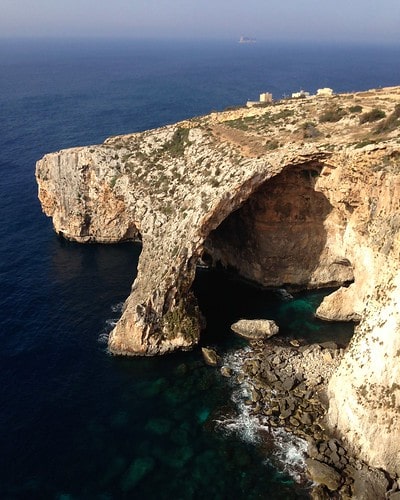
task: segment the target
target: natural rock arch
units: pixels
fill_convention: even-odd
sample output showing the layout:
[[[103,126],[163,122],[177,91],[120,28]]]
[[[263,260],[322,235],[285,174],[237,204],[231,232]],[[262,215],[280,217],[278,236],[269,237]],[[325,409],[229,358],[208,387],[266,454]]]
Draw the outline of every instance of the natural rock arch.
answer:
[[[197,263],[205,251],[214,259],[226,266],[232,266],[244,277],[264,286],[278,286],[287,285],[300,288],[309,288],[342,284],[353,280],[352,266],[343,265],[344,259],[337,246],[332,245],[332,238],[338,239],[329,229],[329,218],[333,209],[324,194],[315,191],[315,181],[323,167],[323,162],[312,160],[282,167],[277,175],[255,175],[238,186],[235,193],[226,193],[208,214],[198,218],[198,226],[192,226],[184,235],[176,233],[175,224],[163,226],[164,241],[168,242],[168,248],[160,248],[161,242],[143,238],[143,248],[138,267],[138,275],[121,319],[110,337],[110,352],[129,354],[160,354],[177,348],[188,349],[198,342],[200,333],[200,312],[191,290]],[[148,299],[143,293],[150,272],[154,277],[159,271],[160,253],[170,261],[163,266],[164,276],[158,281],[153,281],[153,290],[147,289]],[[238,252],[234,234],[246,235],[249,230],[253,235]],[[266,231],[254,230],[261,223],[270,224]],[[171,255],[170,248],[179,246],[183,245],[176,255]],[[289,199],[282,205],[282,197],[286,191]],[[158,255],[153,254],[156,247]],[[282,258],[286,246],[286,255]]]
[[[46,155],[37,165],[39,195],[44,211],[52,217],[55,230],[67,238],[82,242],[118,242],[138,231],[142,237],[143,247],[136,279],[122,317],[110,338],[110,351],[127,355],[149,355],[190,348],[197,342],[200,329],[196,304],[190,291],[197,261],[211,232],[221,233],[220,225],[231,224],[230,214],[238,209],[260,188],[283,171],[317,163],[323,169],[315,181],[315,190],[325,196],[332,208],[319,225],[322,236],[311,265],[299,281],[305,287],[349,281],[354,273],[354,283],[325,298],[321,315],[326,319],[359,319],[360,323],[339,367],[330,383],[329,425],[345,438],[369,463],[400,474],[400,383],[398,356],[400,349],[400,217],[399,134],[398,119],[399,87],[332,97],[328,104],[324,98],[280,102],[268,108],[245,109],[213,114],[151,131],[107,139],[103,145],[72,149]],[[346,115],[336,123],[318,122],[311,137],[306,128],[332,103],[345,111]],[[360,123],[358,116],[351,111],[353,102],[368,111],[378,106],[386,112],[387,119],[378,123]],[[223,262],[228,253],[211,239],[211,252]]]

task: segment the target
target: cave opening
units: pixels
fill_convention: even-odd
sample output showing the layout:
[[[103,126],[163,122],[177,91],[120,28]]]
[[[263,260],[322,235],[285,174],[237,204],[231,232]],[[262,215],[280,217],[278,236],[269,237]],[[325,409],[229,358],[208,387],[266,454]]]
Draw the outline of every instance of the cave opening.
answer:
[[[293,288],[302,288],[315,287],[312,276],[314,271],[320,264],[321,256],[327,246],[327,232],[324,224],[332,208],[328,200],[322,193],[315,191],[315,179],[321,167],[318,163],[288,167],[279,174],[261,185],[240,208],[230,214],[218,227],[209,234],[204,244],[203,261],[215,266],[220,264],[223,268],[235,270],[242,277],[265,287],[289,286]],[[326,282],[327,287],[332,283]]]
[[[224,339],[223,331],[229,331],[229,325],[241,318],[253,319],[257,318],[276,319],[283,333],[290,337],[304,337],[307,342],[320,342],[334,339],[342,345],[347,344],[353,332],[353,325],[345,323],[328,323],[315,318],[315,311],[324,296],[332,292],[336,286],[349,283],[353,281],[352,269],[348,261],[331,248],[332,235],[327,228],[333,208],[324,194],[315,190],[315,183],[323,165],[317,161],[304,164],[287,167],[278,175],[260,185],[247,200],[220,223],[206,238],[194,286],[195,294],[210,326],[202,335],[202,343],[215,339],[219,342]]]

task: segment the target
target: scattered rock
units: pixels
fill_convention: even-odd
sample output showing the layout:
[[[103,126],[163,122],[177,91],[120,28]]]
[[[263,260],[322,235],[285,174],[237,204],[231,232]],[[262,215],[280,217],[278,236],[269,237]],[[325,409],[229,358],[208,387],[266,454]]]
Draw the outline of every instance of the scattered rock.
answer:
[[[320,485],[316,485],[312,490],[310,495],[312,500],[329,500],[331,497],[329,493],[324,486]]]
[[[203,347],[202,349],[202,353],[204,360],[208,365],[213,366],[217,366],[220,360],[220,358],[214,349]]]
[[[295,417],[290,417],[289,420],[290,424],[295,427],[297,427],[301,424],[300,423]]]
[[[311,478],[315,482],[326,486],[329,490],[334,491],[338,489],[341,483],[341,477],[339,473],[333,468],[324,463],[323,463],[309,457],[306,461],[306,465]]]
[[[324,402],[327,384],[343,353],[337,347],[335,343],[311,344],[293,348],[287,340],[277,337],[266,343],[262,341],[250,342],[250,350],[244,351],[241,369],[234,373],[237,382],[251,384],[246,403],[251,414],[260,416],[270,428],[281,428],[309,442],[307,465],[310,477],[320,486],[315,486],[309,495],[316,500],[324,500],[330,498],[339,498],[343,500],[354,498],[369,500],[373,497],[352,497],[355,473],[369,468],[364,463],[351,456],[340,441],[329,435],[329,430],[325,428],[324,419],[327,408]],[[373,491],[367,483],[362,484],[358,478],[359,490],[369,488],[374,492],[374,500],[379,500],[379,491],[387,491],[388,482],[384,476],[379,476],[382,484],[378,486],[380,481],[376,479]],[[387,494],[387,499],[397,491],[397,482]],[[228,376],[232,374],[227,367],[222,367],[220,372]]]
[[[267,339],[275,335],[279,332],[279,328],[273,320],[255,319],[257,320],[247,320],[243,319],[231,325],[232,331],[245,338],[251,340],[256,340]]]
[[[303,424],[308,426],[312,424],[312,419],[309,413],[303,413],[301,416],[301,421]]]
[[[322,356],[323,356],[323,360],[328,363],[331,363],[333,359],[333,357],[330,351],[326,349],[323,353]]]
[[[284,389],[288,391],[290,391],[293,387],[295,384],[295,380],[292,378],[289,377],[285,379],[282,384]]]
[[[336,443],[334,439],[330,439],[328,443],[329,448],[333,451],[331,452],[335,452],[337,451],[337,447]]]
[[[275,293],[281,298],[286,301],[292,300],[293,298],[293,297],[286,289],[282,288],[275,290]]]
[[[229,367],[223,366],[222,366],[220,370],[220,372],[224,377],[229,378],[232,376],[232,371]]]
[[[329,341],[318,344],[322,347],[322,348],[327,349],[337,350],[338,349],[338,345],[334,342],[332,341]]]
[[[293,346],[295,347],[299,347],[300,346],[300,342],[296,339],[291,339],[289,343]]]

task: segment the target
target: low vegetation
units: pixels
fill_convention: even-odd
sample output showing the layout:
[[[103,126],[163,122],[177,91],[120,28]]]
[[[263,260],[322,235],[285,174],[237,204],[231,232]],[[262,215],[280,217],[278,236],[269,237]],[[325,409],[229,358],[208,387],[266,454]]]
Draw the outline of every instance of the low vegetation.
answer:
[[[189,134],[189,129],[180,127],[178,127],[175,131],[171,140],[164,144],[163,149],[164,152],[168,152],[172,157],[179,157],[183,155],[186,147],[191,143],[188,138]]]
[[[271,139],[273,140],[268,141],[265,146],[266,150],[269,151],[274,150],[280,147],[280,142],[275,139]]]
[[[395,107],[393,112],[383,121],[379,124],[377,126],[374,131],[375,134],[387,133],[392,131],[400,127],[400,104],[397,104]]]
[[[295,114],[294,110],[286,108],[282,110],[275,113],[267,112],[263,114],[254,116],[249,116],[231,120],[224,122],[225,125],[245,131],[252,130],[256,131],[260,131],[264,128],[269,125],[273,125],[281,120],[285,120],[291,117]],[[267,106],[271,106],[270,104]]]
[[[393,173],[398,174],[400,173],[400,151],[395,151],[390,154],[388,154],[381,158],[381,161],[372,168],[373,171],[384,171]],[[398,214],[395,215],[398,216]]]
[[[354,105],[354,106],[349,107],[349,112],[352,113],[360,113],[362,110],[363,109],[362,106],[358,105]]]
[[[371,111],[364,113],[361,115],[359,120],[360,124],[362,124],[374,122],[382,119],[386,116],[385,112],[381,109],[377,108],[373,108]]]
[[[337,122],[343,118],[347,113],[346,110],[340,107],[331,107],[327,109],[319,116],[319,122],[322,123],[327,123],[325,122],[333,123]]]

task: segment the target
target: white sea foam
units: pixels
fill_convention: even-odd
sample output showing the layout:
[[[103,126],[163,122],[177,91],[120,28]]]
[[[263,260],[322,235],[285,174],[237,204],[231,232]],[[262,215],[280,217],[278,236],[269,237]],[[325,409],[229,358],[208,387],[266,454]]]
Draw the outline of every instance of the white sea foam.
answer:
[[[307,448],[307,442],[287,432],[283,428],[278,429],[276,428],[271,431],[276,449],[274,456],[283,466],[284,470],[293,477],[296,481],[300,482],[304,478],[305,464],[305,456]]]
[[[103,329],[98,338],[98,342],[103,344],[107,344],[111,330],[114,328],[117,323],[123,308],[123,302],[120,302],[116,304],[111,306],[111,310],[112,312],[117,314],[118,312],[118,317],[110,318],[105,321],[105,324]]]
[[[99,335],[98,340],[99,343],[106,344],[108,343],[108,341],[110,333],[114,327],[116,325],[117,321],[116,319],[108,319],[105,321],[105,325],[102,331]]]
[[[299,438],[287,432],[281,428],[272,428],[268,425],[265,417],[251,414],[250,410],[250,406],[244,403],[250,398],[250,391],[251,385],[246,377],[241,383],[233,383],[233,390],[231,398],[235,404],[238,414],[234,417],[228,417],[219,419],[216,423],[218,428],[223,432],[236,434],[245,441],[254,444],[261,443],[267,434],[271,437],[272,445],[272,455],[265,460],[265,463],[271,463],[276,467],[281,469],[291,476],[295,481],[300,482],[304,480],[306,441]],[[250,349],[250,347],[229,353],[223,358],[223,364],[228,367],[236,374],[240,371]]]
[[[120,302],[116,304],[111,306],[111,308],[112,312],[117,313],[121,313],[123,308],[124,302]]]
[[[250,396],[246,388],[241,388],[243,389],[234,391],[232,395],[232,399],[235,403],[238,410],[238,415],[233,418],[224,418],[217,420],[218,428],[227,433],[235,433],[246,442],[255,444],[260,441],[259,430],[259,424],[256,418],[249,413],[249,407],[243,402]]]
[[[105,323],[106,323],[106,328],[110,330],[114,328],[117,323],[118,320],[116,319],[107,319]]]
[[[98,342],[102,344],[106,344],[108,343],[109,335],[109,331],[105,331],[101,332],[97,340],[98,340]]]

